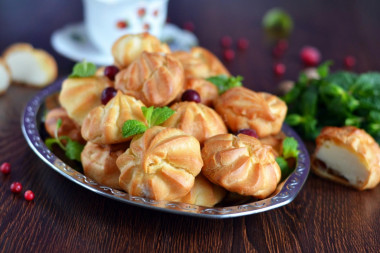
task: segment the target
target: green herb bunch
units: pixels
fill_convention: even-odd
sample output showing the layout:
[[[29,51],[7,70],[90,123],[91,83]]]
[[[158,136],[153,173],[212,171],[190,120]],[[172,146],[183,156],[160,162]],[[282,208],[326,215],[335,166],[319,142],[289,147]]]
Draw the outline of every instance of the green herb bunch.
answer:
[[[285,122],[295,128],[305,139],[314,140],[319,134],[321,129],[326,126],[345,126],[349,125],[364,129],[375,138],[378,143],[380,143],[380,73],[374,72],[365,73],[359,75],[351,72],[341,71],[330,74],[329,69],[331,62],[326,62],[317,68],[320,79],[315,79],[309,80],[304,73],[301,74],[293,89],[286,94],[282,99],[288,104],[288,113]]]
[[[297,159],[299,153],[298,144],[297,140],[292,137],[287,137],[283,140],[282,145],[282,152],[281,156],[277,157],[276,160],[281,170],[281,181],[288,177],[293,171],[294,170],[294,166],[290,166],[289,163],[292,159],[298,160]]]

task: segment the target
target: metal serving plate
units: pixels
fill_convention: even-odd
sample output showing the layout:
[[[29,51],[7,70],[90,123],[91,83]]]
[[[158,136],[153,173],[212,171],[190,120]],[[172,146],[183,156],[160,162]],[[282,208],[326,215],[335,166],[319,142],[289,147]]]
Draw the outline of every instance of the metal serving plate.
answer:
[[[41,91],[29,101],[24,110],[22,117],[22,131],[27,142],[33,151],[46,163],[56,171],[68,179],[91,191],[103,196],[128,204],[150,209],[183,215],[206,218],[218,218],[216,219],[236,217],[254,214],[271,210],[290,203],[300,191],[308,176],[310,168],[310,162],[308,153],[304,144],[296,132],[286,125],[283,126],[282,131],[288,136],[294,137],[298,142],[300,151],[295,170],[280,186],[278,193],[266,199],[238,205],[231,206],[215,207],[211,208],[183,203],[163,201],[158,201],[130,195],[128,193],[99,184],[95,181],[74,169],[62,160],[45,146],[41,129],[43,126],[42,121],[47,99],[57,93],[61,87],[62,80],[59,80]]]

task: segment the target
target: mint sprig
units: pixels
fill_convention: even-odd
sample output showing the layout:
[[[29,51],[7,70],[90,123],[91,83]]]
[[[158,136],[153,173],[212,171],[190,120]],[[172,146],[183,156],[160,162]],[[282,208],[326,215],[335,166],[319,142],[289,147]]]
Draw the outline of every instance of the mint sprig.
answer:
[[[147,126],[143,123],[141,121],[135,120],[128,120],[123,124],[122,131],[122,135],[126,138],[135,135],[144,133],[147,129],[153,126],[161,125],[163,123],[172,116],[175,112],[175,111],[167,107],[158,107],[156,108],[152,106],[150,107],[141,107],[141,109],[145,118],[147,122]]]
[[[51,150],[53,145],[56,144],[63,150],[65,151],[65,155],[70,159],[72,160],[81,161],[81,152],[83,151],[84,147],[83,145],[78,142],[71,139],[67,136],[58,136],[58,131],[62,124],[62,120],[58,119],[56,124],[55,133],[54,132],[55,137],[53,138],[47,138],[45,141],[45,145]],[[64,145],[62,141],[66,141],[66,145]]]
[[[75,64],[73,68],[73,70],[69,77],[70,78],[83,77],[87,77],[94,76],[96,72],[96,66],[92,63],[88,62],[85,60],[83,61]]]
[[[243,85],[242,84],[243,77],[239,75],[235,77],[231,76],[232,77],[229,77],[225,75],[219,75],[217,76],[213,76],[206,79],[208,81],[212,83],[217,86],[219,94],[221,94],[230,89],[234,87],[238,87]]]

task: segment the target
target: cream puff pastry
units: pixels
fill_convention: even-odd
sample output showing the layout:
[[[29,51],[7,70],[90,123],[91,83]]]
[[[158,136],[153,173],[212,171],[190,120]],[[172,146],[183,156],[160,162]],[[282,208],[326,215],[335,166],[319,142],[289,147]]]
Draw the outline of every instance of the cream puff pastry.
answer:
[[[280,131],[287,112],[287,105],[279,98],[270,94],[262,92],[255,92],[243,87],[235,87],[228,90],[216,99],[215,109],[221,116],[231,130],[235,132],[241,129],[250,128],[255,130],[260,138],[275,134],[276,134]]]
[[[171,127],[180,129],[186,133],[195,137],[201,144],[207,139],[215,135],[227,133],[227,129],[223,121],[219,115],[211,108],[199,103],[191,102],[180,102],[171,106],[171,109],[177,112],[171,116],[166,122],[162,125],[166,127]]]
[[[221,186],[229,191],[237,193],[241,195],[252,196],[262,199],[268,196],[275,191],[277,185],[281,178],[281,172],[274,155],[270,146],[264,145],[256,138],[247,135],[241,134],[237,136],[230,134],[222,134],[210,138],[205,142],[202,151],[202,156],[204,163],[202,170],[202,174],[206,176],[210,181]]]
[[[167,105],[175,99],[182,90],[184,85],[184,75],[183,68],[179,61],[169,55],[163,55],[159,53],[153,53],[143,52],[140,57],[135,60],[128,68],[121,71],[116,75],[115,88],[120,90],[125,94],[130,95],[142,101],[147,106],[163,106]]]
[[[141,107],[145,106],[142,102],[130,96],[122,94],[122,92],[118,91],[115,97],[110,100],[106,105],[100,105],[91,110],[85,118],[81,130],[82,137],[86,140],[98,144],[114,144],[124,142],[131,139],[133,137],[122,137],[122,127],[126,120],[138,120],[146,124],[145,118],[142,112]]]
[[[376,141],[368,134],[364,130],[349,126],[344,127],[325,127],[316,140],[316,149],[312,157],[312,171],[316,174],[320,176],[345,185],[353,187],[359,190],[362,190],[374,188],[380,181],[380,148]]]
[[[183,197],[190,192],[194,184],[195,177],[200,173],[203,163],[200,151],[200,145],[198,140],[178,129],[174,128],[167,128],[158,126],[154,126],[146,131],[143,135],[139,135],[132,139],[129,149],[118,158],[116,162],[121,174],[119,180],[119,186],[131,195],[145,197],[156,200],[166,200],[171,201]]]

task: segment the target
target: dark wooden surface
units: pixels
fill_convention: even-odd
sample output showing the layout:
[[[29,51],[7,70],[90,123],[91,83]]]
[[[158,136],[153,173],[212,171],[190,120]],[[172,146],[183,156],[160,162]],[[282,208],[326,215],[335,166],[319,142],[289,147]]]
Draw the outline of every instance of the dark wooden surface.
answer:
[[[251,216],[222,220],[200,219],[152,211],[119,203],[97,195],[69,181],[45,165],[26,144],[20,129],[20,117],[25,103],[39,90],[12,85],[6,94],[0,97],[0,162],[11,162],[13,172],[8,176],[0,175],[0,252],[199,252],[380,252],[380,186],[373,190],[359,192],[321,179],[311,174],[303,189],[293,202],[286,206],[267,212]],[[341,69],[344,56],[353,55],[357,60],[356,71],[380,70],[380,19],[378,13],[380,6],[379,2],[350,0],[332,1],[282,1],[172,0],[169,5],[169,17],[174,24],[181,25],[187,21],[192,21],[201,45],[220,55],[219,38],[224,35],[229,35],[233,38],[245,37],[250,40],[250,48],[245,52],[239,52],[235,60],[226,66],[234,73],[245,77],[245,85],[256,90],[274,91],[278,82],[272,75],[273,62],[270,47],[261,30],[261,19],[266,10],[275,6],[282,6],[291,14],[295,22],[295,28],[290,39],[289,49],[282,60],[287,66],[286,79],[295,79],[301,67],[298,56],[300,48],[304,45],[313,45],[320,49],[324,59],[331,59],[335,61],[334,69]],[[50,44],[50,36],[52,32],[68,23],[79,22],[83,19],[81,1],[70,0],[62,1],[40,0],[0,0],[0,52],[13,42],[23,41],[31,43],[36,47],[44,48],[54,55],[58,63],[60,76],[68,75],[73,63],[54,52]],[[37,196],[33,202],[26,202],[21,195],[13,195],[9,189],[12,181],[20,181],[26,189],[32,189]]]

